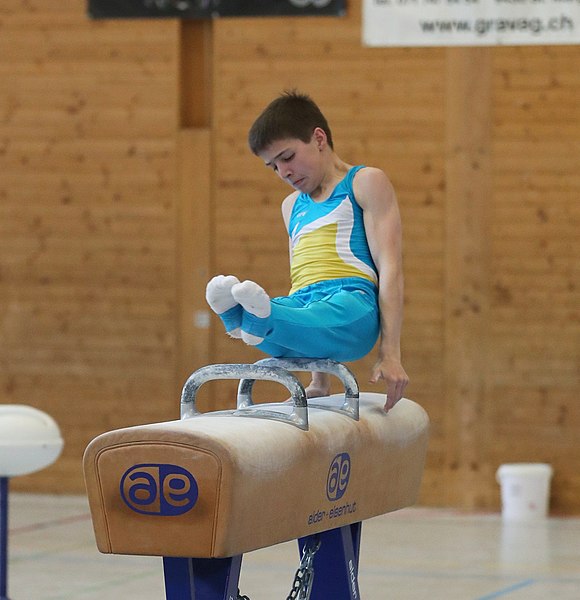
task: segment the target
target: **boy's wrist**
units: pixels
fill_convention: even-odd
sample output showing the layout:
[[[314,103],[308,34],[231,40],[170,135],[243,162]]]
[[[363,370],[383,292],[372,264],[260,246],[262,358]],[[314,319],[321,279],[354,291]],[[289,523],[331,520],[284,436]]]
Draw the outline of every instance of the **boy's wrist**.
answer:
[[[385,347],[381,346],[379,349],[378,356],[380,361],[387,360],[394,360],[401,361],[401,355],[400,348],[387,346]]]

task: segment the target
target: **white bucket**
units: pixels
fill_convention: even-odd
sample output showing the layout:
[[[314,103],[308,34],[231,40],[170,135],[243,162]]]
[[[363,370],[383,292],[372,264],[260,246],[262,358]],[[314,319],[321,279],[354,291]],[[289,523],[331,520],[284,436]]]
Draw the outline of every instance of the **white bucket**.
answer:
[[[496,478],[501,487],[502,517],[505,521],[529,521],[546,518],[548,511],[552,468],[549,464],[537,463],[514,463],[501,465],[497,471]]]

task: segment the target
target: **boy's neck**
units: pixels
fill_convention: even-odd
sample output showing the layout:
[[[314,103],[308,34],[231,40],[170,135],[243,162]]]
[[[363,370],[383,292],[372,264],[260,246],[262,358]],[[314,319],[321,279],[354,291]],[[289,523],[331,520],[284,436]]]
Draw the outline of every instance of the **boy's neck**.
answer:
[[[333,152],[329,157],[327,169],[326,167],[322,181],[319,187],[310,194],[311,198],[316,202],[323,202],[329,198],[337,184],[343,179],[352,166],[345,162]]]

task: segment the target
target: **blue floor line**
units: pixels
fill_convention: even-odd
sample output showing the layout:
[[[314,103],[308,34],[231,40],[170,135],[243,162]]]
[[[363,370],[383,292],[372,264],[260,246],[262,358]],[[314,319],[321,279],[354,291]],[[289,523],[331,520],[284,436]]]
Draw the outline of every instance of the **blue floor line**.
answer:
[[[476,600],[493,600],[502,596],[506,596],[512,592],[516,591],[529,586],[537,582],[535,579],[529,579],[517,583],[496,592],[477,598]]]

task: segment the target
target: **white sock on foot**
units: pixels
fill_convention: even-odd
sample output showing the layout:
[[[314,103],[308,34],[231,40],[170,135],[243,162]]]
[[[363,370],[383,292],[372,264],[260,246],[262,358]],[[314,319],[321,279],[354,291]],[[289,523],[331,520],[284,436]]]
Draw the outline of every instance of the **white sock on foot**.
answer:
[[[206,288],[206,299],[211,309],[218,315],[232,308],[239,303],[232,297],[232,287],[240,282],[236,277],[231,275],[227,276],[219,275],[211,279]]]
[[[218,275],[211,280],[207,285],[206,290],[206,300],[211,308],[216,314],[221,315],[239,304],[233,297],[231,291],[233,286],[240,283],[238,278],[232,275],[226,276],[222,275]],[[231,323],[224,322],[228,335],[239,340],[242,336],[240,327],[232,327]],[[228,326],[232,328],[227,330]]]
[[[242,283],[234,285],[232,289],[232,296],[243,308],[246,313],[259,319],[267,319],[270,315],[271,310],[270,303],[270,298],[266,292],[260,286],[254,282],[247,280]],[[254,346],[260,344],[264,339],[266,333],[264,325],[264,335],[259,335],[256,329],[256,323],[255,319],[249,319],[246,315],[242,322],[241,338],[246,344]],[[254,333],[244,330],[244,322],[251,327]],[[254,321],[251,325],[247,324],[250,320]],[[261,326],[258,326],[257,330],[261,330]]]
[[[258,336],[253,335],[242,330],[241,329],[240,334],[241,339],[248,345],[252,346],[256,346],[263,342],[265,338]]]
[[[246,280],[246,281],[234,285],[231,289],[231,294],[234,300],[238,302],[248,312],[260,318],[267,318],[270,314],[271,310],[270,303],[270,298],[263,288],[253,281]]]

